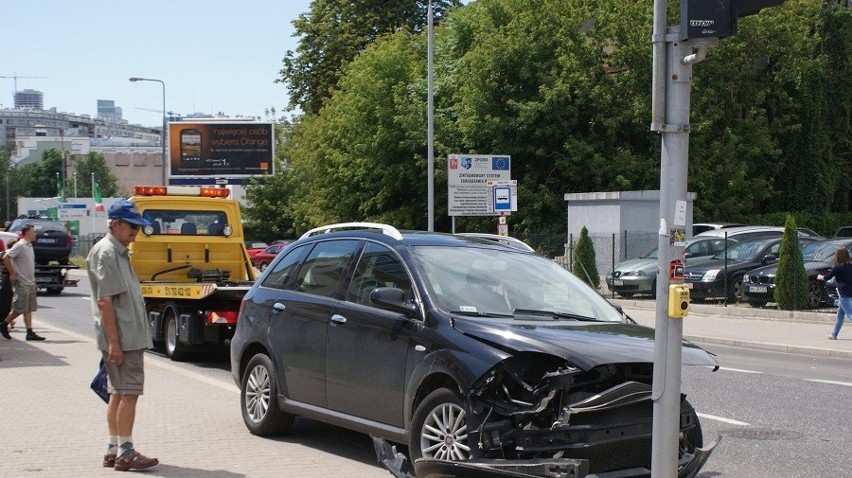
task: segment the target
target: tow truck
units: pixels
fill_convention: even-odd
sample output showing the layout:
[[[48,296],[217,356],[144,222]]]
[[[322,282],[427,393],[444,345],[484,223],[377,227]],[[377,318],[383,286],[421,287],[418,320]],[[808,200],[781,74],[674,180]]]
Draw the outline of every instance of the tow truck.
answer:
[[[233,336],[241,301],[257,278],[245,248],[239,205],[226,188],[177,186],[138,186],[133,188],[132,201],[151,224],[144,227],[131,246],[131,264],[139,279],[154,342],[163,348],[166,355],[174,361],[183,360],[189,352],[207,345],[222,343]]]

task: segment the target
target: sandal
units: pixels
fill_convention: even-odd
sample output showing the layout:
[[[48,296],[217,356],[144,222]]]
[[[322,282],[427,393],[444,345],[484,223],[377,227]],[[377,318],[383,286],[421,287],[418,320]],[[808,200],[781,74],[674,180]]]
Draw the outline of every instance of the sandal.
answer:
[[[129,455],[116,458],[114,465],[114,469],[118,471],[127,471],[133,469],[138,470],[150,468],[158,464],[159,462],[157,458],[149,458],[133,450]]]
[[[837,340],[837,337],[835,336],[830,335],[829,334],[828,339],[833,340]]]
[[[117,454],[105,454],[103,460],[103,466],[109,468],[110,468],[114,467],[116,459]]]

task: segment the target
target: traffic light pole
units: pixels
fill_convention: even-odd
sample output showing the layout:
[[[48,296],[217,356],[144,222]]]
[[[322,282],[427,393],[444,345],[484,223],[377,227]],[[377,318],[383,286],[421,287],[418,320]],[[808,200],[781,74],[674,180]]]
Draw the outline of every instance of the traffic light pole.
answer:
[[[660,122],[652,122],[652,130],[661,132],[660,219],[658,241],[658,263],[656,297],[655,348],[653,383],[652,478],[676,477],[678,473],[678,455],[679,445],[683,318],[669,318],[669,284],[671,279],[678,279],[675,265],[680,265],[679,271],[683,271],[687,217],[687,183],[691,76],[693,64],[700,62],[708,49],[717,44],[718,38],[703,38],[679,41],[679,27],[669,27],[665,36],[665,56],[663,61],[654,60],[654,64],[665,69],[664,112]],[[654,49],[655,57],[660,49]],[[655,103],[655,108],[664,106]]]

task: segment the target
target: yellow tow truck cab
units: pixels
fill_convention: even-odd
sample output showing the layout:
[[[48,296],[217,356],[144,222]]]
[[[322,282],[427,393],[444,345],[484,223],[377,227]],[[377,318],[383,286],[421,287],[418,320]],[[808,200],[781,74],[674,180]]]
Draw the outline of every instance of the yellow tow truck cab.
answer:
[[[164,346],[166,356],[179,361],[192,349],[211,343],[220,343],[232,336],[242,298],[257,278],[245,247],[239,204],[229,197],[229,189],[182,186],[138,186],[133,188],[132,200],[141,213],[151,224],[142,228],[131,248],[131,264],[139,278],[155,343]]]

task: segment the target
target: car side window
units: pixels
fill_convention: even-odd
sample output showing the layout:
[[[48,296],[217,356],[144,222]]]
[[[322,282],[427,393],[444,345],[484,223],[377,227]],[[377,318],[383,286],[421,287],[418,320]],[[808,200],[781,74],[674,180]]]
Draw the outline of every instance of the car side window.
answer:
[[[274,267],[266,277],[261,285],[268,288],[283,289],[286,285],[293,272],[306,254],[308,247],[304,246],[300,246],[295,248],[289,252],[276,263]]]
[[[360,243],[358,240],[332,240],[318,243],[309,254],[299,271],[296,281],[296,291],[333,298],[343,278],[346,266]]]
[[[346,300],[365,305],[371,305],[369,299],[370,292],[378,287],[392,287],[401,289],[404,293],[404,297],[407,302],[412,296],[411,281],[404,266],[399,259],[389,248],[377,243],[368,243],[362,253],[355,270],[346,295]]]

